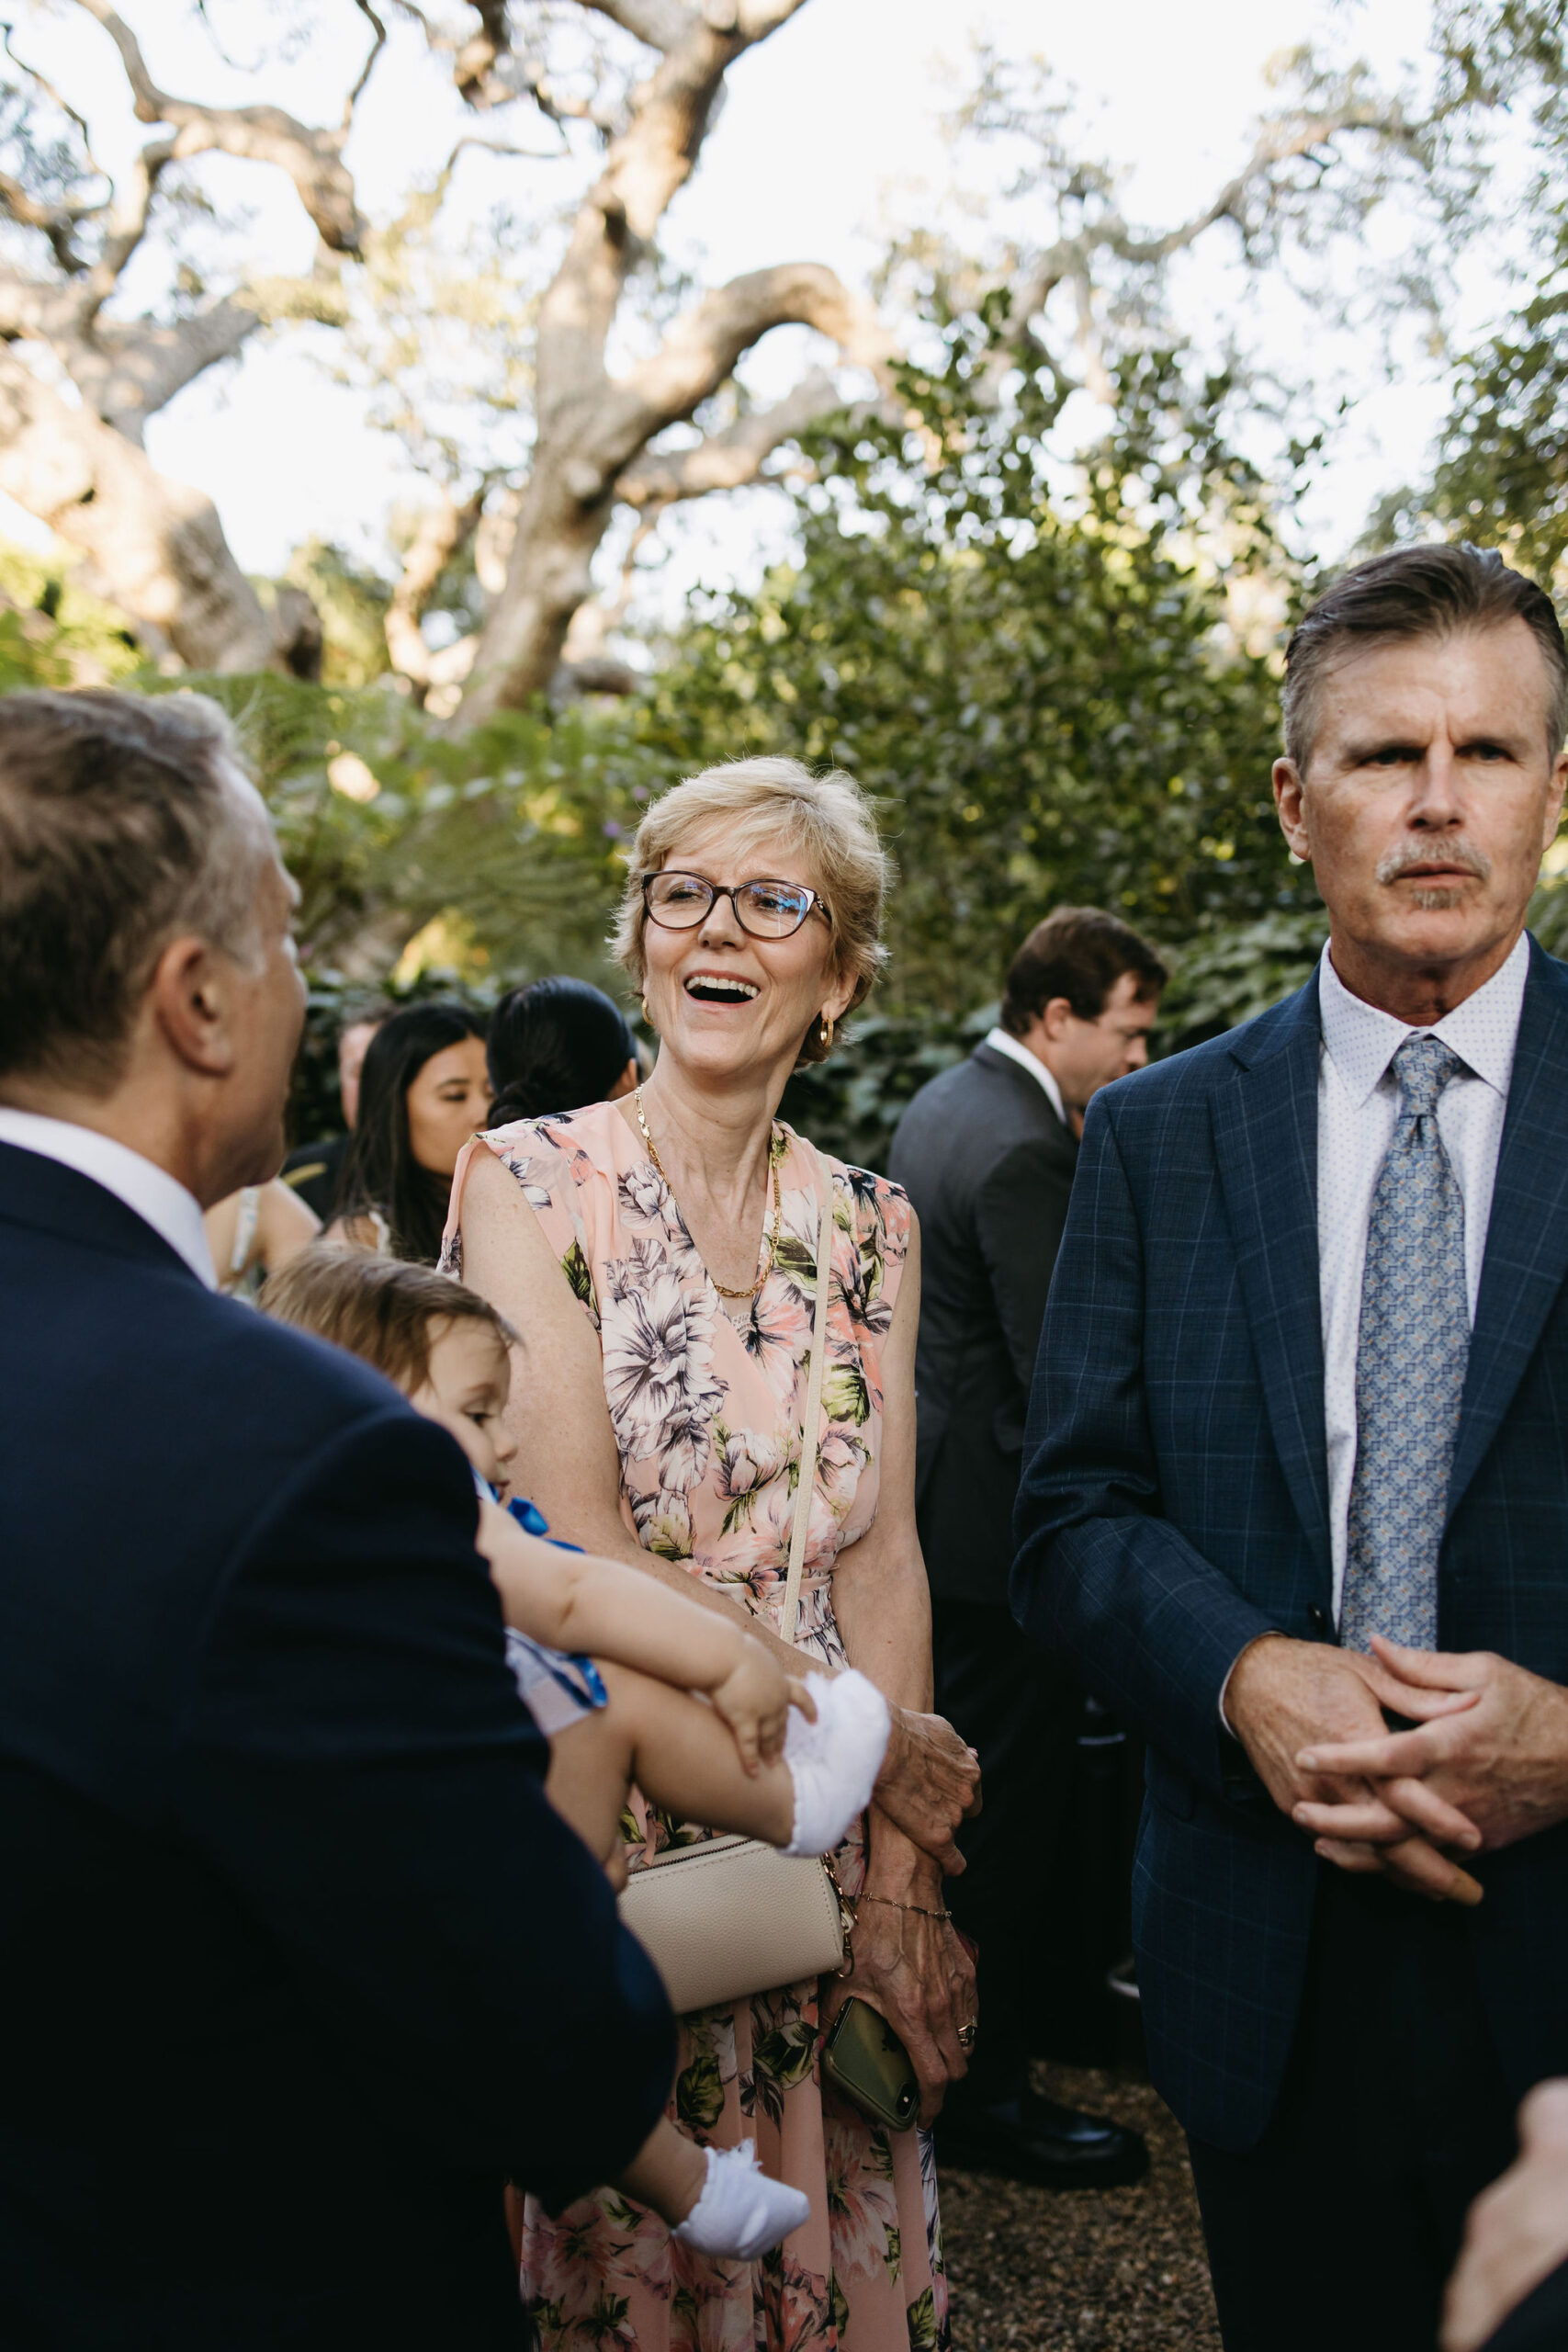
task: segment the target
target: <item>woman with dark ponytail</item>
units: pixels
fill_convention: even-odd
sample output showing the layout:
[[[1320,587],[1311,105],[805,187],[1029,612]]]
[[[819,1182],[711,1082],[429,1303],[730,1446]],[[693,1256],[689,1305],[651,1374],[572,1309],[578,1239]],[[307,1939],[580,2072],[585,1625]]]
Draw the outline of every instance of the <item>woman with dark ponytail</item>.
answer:
[[[487,1032],[487,1058],[493,1098],[486,1125],[491,1128],[620,1098],[635,1089],[639,1076],[636,1042],[624,1014],[606,994],[588,982],[567,977],[548,977],[512,992],[496,1006]]]
[[[412,1261],[434,1263],[439,1250],[454,1169],[459,1152],[483,1122],[488,1089],[481,1018],[457,1001],[433,1000],[409,1005],[384,1022],[368,1045],[361,1072],[358,1115],[344,1172],[341,1207],[325,1238],[347,1241]]]

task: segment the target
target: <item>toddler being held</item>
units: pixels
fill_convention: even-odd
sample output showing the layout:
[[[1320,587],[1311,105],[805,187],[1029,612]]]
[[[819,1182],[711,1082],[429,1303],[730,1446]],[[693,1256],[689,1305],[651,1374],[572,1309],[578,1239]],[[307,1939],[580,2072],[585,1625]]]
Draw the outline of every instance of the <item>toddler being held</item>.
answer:
[[[260,1302],[271,1316],[351,1350],[390,1377],[418,1411],[449,1430],[468,1458],[479,1490],[478,1545],[496,1584],[508,1630],[506,1651],[522,1695],[551,1746],[546,1793],[619,1885],[626,1876],[620,1822],[630,1785],[678,1818],[762,1839],[795,1855],[830,1851],[868,1802],[888,1741],[889,1715],[883,1695],[860,1673],[787,1678],[735,1612],[684,1599],[635,1568],[545,1540],[544,1523],[526,1503],[502,1509],[513,1444],[503,1427],[514,1334],[485,1299],[426,1268],[350,1250],[316,1246],[299,1253],[266,1286]],[[682,2241],[708,2255],[753,2259],[807,2220],[806,2197],[760,2172],[752,2143],[727,2151],[701,2148],[662,2119],[615,2185],[659,2213]]]

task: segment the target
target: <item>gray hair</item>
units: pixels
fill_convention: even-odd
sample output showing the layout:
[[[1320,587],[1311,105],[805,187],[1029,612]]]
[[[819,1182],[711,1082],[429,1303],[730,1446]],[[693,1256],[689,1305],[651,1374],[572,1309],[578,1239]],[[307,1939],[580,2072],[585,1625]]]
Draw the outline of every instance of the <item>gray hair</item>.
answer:
[[[220,706],[190,692],[147,697],[114,689],[18,692],[0,698],[0,1073],[26,1071],[106,1091],[119,1075],[133,1019],[159,956],[172,938],[189,932],[242,962],[255,954],[257,881],[271,840],[226,781],[224,768],[245,769],[237,737]]]
[[[835,973],[855,983],[848,1012],[865,1000],[886,956],[879,936],[890,870],[866,796],[849,775],[836,769],[818,776],[794,758],[772,755],[715,765],[671,788],[649,808],[635,836],[626,892],[610,944],[639,990],[644,978],[645,878],[663,867],[671,854],[697,835],[722,831],[737,857],[781,837],[808,863],[831,923]],[[825,1059],[829,1050],[813,1029],[801,1047],[802,1064]]]
[[[1568,733],[1568,655],[1551,600],[1533,580],[1509,567],[1497,551],[1459,543],[1407,546],[1372,557],[1342,574],[1308,611],[1289,640],[1282,697],[1285,752],[1302,774],[1305,773],[1320,721],[1322,687],[1337,663],[1347,653],[1404,640],[1490,629],[1519,619],[1532,631],[1547,670],[1547,756],[1554,761]]]

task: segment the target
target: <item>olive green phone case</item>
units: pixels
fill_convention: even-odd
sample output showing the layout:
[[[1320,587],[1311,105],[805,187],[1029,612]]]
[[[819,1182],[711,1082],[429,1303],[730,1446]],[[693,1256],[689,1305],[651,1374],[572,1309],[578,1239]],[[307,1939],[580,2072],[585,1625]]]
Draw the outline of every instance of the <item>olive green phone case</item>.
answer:
[[[822,2067],[836,2088],[870,2119],[896,2131],[908,2128],[916,2120],[919,2104],[919,2084],[906,2049],[881,2014],[860,1997],[851,1996],[826,2035]]]

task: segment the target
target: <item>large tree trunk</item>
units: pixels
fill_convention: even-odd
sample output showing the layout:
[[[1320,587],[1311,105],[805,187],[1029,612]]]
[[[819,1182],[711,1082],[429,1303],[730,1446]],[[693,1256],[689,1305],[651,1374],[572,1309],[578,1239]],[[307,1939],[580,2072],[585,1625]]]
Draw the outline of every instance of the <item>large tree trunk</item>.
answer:
[[[203,493],[160,475],[144,451],[84,407],[72,409],[9,353],[0,356],[0,488],[89,557],[96,589],[166,642],[182,664],[195,670],[231,671],[265,668],[280,656],[277,631],[228,548],[215,508]]]
[[[548,687],[557,672],[573,616],[592,594],[592,563],[614,514],[613,492],[584,502],[570,487],[571,459],[554,453],[541,456],[521,500],[506,589],[482,633],[461,706],[465,723],[470,724],[497,707],[520,707]]]

